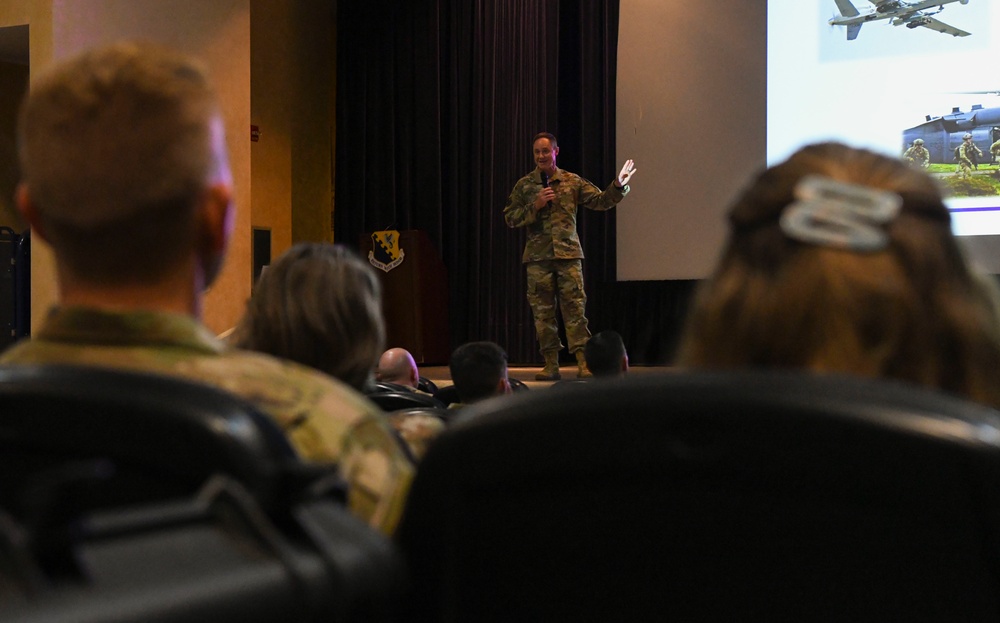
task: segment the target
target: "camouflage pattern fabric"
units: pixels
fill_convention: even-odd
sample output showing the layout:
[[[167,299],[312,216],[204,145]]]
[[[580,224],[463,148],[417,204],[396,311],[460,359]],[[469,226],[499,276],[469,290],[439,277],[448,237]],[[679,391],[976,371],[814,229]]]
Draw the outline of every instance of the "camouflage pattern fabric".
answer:
[[[904,152],[903,157],[908,163],[921,168],[928,168],[930,161],[930,155],[928,150],[924,147],[920,145],[913,145]]]
[[[990,147],[990,151],[995,161],[996,160],[1000,160],[1000,140],[994,142]]]
[[[375,405],[343,383],[303,366],[258,353],[231,349],[190,316],[155,312],[114,313],[84,308],[53,309],[40,331],[0,353],[0,364],[35,364],[58,363],[142,371],[181,377],[222,388],[251,401],[278,423],[305,461],[337,462],[349,485],[349,505],[354,512],[387,535],[395,531],[415,469]]]
[[[540,352],[559,352],[563,346],[559,338],[555,304],[559,304],[570,352],[574,353],[583,349],[591,335],[585,315],[586,300],[581,259],[571,260],[547,260],[527,264],[527,298],[533,314]]]
[[[978,159],[983,156],[982,151],[975,144],[970,141],[964,141],[959,147],[959,155],[960,171],[957,173],[964,178],[971,177],[973,166],[978,167]]]
[[[538,168],[517,181],[510,195],[503,213],[506,224],[511,228],[526,227],[527,233],[522,262],[527,264],[527,297],[532,310],[540,351],[544,353],[561,351],[555,307],[558,298],[570,351],[575,352],[583,348],[590,335],[585,315],[586,295],[584,290],[581,260],[584,256],[577,230],[577,207],[595,210],[608,210],[618,204],[629,191],[629,187],[619,188],[612,182],[604,191],[578,175],[557,168],[549,179],[549,185],[556,193],[556,200],[536,212],[534,202],[543,187]]]
[[[446,427],[445,422],[439,417],[425,413],[389,412],[388,417],[390,424],[406,443],[412,454],[418,461],[423,458],[429,445]]]
[[[575,174],[559,169],[550,177],[549,184],[557,194],[551,206],[547,206],[536,212],[533,203],[543,187],[538,169],[523,177],[515,184],[503,213],[507,225],[512,228],[525,227],[527,231],[526,243],[522,259],[524,263],[553,259],[582,259],[584,255],[578,236],[576,222],[578,206],[594,210],[608,210],[618,204],[629,191],[629,187],[617,188],[613,183],[603,191],[590,182]]]

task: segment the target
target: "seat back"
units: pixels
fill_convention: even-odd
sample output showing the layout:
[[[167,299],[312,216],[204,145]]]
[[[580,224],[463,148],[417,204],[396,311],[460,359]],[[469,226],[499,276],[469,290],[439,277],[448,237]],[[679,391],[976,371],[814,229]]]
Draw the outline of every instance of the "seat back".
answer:
[[[448,385],[438,389],[433,396],[445,406],[455,403],[460,402],[460,398],[458,394],[457,389],[454,385]]]
[[[438,389],[437,385],[430,379],[421,375],[418,379],[418,388],[419,390],[429,394],[434,394]]]
[[[278,426],[248,402],[215,388],[171,377],[70,366],[0,366],[0,620],[11,622],[61,620],[86,621],[392,621],[402,575],[392,544],[348,513],[317,479],[335,477],[334,466],[304,465]]]
[[[31,504],[64,503],[77,490],[94,502],[121,504],[195,491],[210,476],[221,472],[239,481],[263,503],[276,495],[283,468],[297,461],[295,451],[275,423],[244,400],[216,388],[166,376],[81,367],[54,365],[50,366],[0,366],[0,468],[0,494],[9,502]]]
[[[530,392],[473,405],[431,446],[415,479],[398,536],[414,582],[412,621],[507,621],[714,620],[996,620],[1000,611],[1000,413],[928,390],[894,383],[787,373],[672,373],[581,385],[572,391]]]
[[[385,411],[394,411],[404,409],[429,407],[434,408],[440,408],[446,406],[433,396],[421,393],[414,392],[407,390],[401,391],[384,391],[373,393],[367,395],[368,399],[373,402]]]
[[[392,382],[382,381],[377,381],[372,383],[364,389],[366,394],[370,394],[390,392],[394,392],[411,391],[408,387],[404,385]]]

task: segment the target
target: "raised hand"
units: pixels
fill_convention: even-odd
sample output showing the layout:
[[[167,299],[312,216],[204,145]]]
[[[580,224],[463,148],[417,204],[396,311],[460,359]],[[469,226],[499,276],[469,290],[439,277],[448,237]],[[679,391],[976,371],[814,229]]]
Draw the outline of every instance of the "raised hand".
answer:
[[[628,159],[623,166],[617,178],[616,183],[619,187],[623,187],[628,184],[630,179],[637,169],[635,167],[633,159]]]

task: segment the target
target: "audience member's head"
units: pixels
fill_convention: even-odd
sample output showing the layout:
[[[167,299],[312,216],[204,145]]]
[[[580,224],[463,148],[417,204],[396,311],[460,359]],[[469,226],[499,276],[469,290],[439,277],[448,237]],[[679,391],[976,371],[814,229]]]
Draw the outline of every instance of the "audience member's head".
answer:
[[[496,395],[510,393],[510,387],[508,379],[507,358],[505,351],[495,343],[487,341],[480,341],[467,343],[457,348],[452,354],[449,365],[452,379],[460,399],[465,404],[470,404]]]
[[[381,286],[372,268],[346,247],[323,243],[300,243],[290,249],[269,266],[259,279],[244,316],[234,331],[232,342],[239,347],[266,353],[305,364],[331,375],[360,390],[371,378],[386,337],[381,309]]]
[[[18,133],[22,182],[18,191],[18,206],[37,233],[54,247],[61,294],[65,302],[93,302],[80,291],[114,293],[119,298],[123,289],[195,280],[184,311],[198,313],[201,293],[217,274],[232,227],[231,178],[217,97],[202,67],[190,58],[150,44],[120,43],[92,50],[52,67],[34,81],[20,113]],[[156,306],[156,297],[149,296],[143,304]],[[108,306],[119,303],[106,297]]]
[[[606,330],[592,336],[585,346],[585,358],[589,368],[595,377],[609,377],[625,375],[628,371],[628,358],[623,340],[620,334],[611,330]]]
[[[17,193],[18,206],[38,235],[52,244],[61,299],[29,341],[24,339],[0,353],[2,363],[26,365],[67,364],[125,369],[185,378],[222,388],[248,400],[289,433],[288,438],[305,461],[337,463],[348,486],[348,507],[372,525],[390,535],[398,520],[412,475],[412,464],[374,406],[345,385],[324,374],[276,358],[226,347],[199,320],[204,291],[219,269],[232,229],[231,181],[217,98],[199,64],[177,53],[147,44],[119,43],[97,48],[58,63],[37,76],[21,110],[18,132],[22,180]],[[323,346],[339,364],[361,358],[366,348],[368,371],[383,346],[380,320],[372,338],[364,325],[344,326],[371,309],[378,313],[378,288],[348,270],[311,270],[303,264],[272,270],[276,292],[262,286],[281,311],[263,305],[246,328],[289,332],[288,342],[276,339],[277,344],[298,349],[301,335],[323,325],[321,336],[352,335],[350,345]],[[325,298],[329,291],[349,293],[350,302],[339,302],[338,314],[330,314]]]
[[[899,379],[951,391],[992,405],[1000,405],[1000,341],[994,292],[971,271],[951,232],[950,217],[934,179],[896,159],[834,143],[806,146],[782,163],[763,172],[736,202],[729,213],[730,237],[715,273],[698,294],[680,350],[680,365],[713,368],[755,367],[796,368]]]
[[[379,359],[376,371],[376,380],[417,388],[419,384],[419,371],[416,363],[410,352],[402,348],[392,348],[385,351]]]

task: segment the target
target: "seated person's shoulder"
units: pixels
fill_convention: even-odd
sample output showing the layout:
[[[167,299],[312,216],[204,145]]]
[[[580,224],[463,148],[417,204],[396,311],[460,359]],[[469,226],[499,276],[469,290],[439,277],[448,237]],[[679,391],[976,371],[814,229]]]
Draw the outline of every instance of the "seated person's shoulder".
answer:
[[[303,365],[255,352],[232,350],[219,357],[208,357],[191,360],[185,364],[184,375],[218,385],[253,402],[277,421],[290,437],[304,459],[320,461],[335,461],[339,459],[344,438],[352,428],[365,419],[376,417],[381,411],[357,391],[330,376]]]
[[[389,423],[406,443],[414,459],[419,461],[424,455],[431,442],[446,429],[446,422],[441,416],[430,412],[418,410],[389,412],[388,417]]]
[[[364,396],[339,380],[302,365],[258,353],[236,351],[232,358],[240,360],[236,383],[244,386],[231,389],[237,393],[258,392],[254,398],[266,408],[279,412],[287,433],[305,459],[339,461],[342,476],[349,485],[349,504],[353,512],[386,534],[391,534],[401,515],[403,502],[414,474],[413,463],[377,407]]]
[[[259,397],[265,403],[277,405],[285,403],[295,403],[301,406],[313,406],[328,412],[337,413],[347,420],[356,420],[365,415],[378,412],[377,408],[360,393],[341,381],[307,366],[261,353],[235,350],[218,359],[217,365],[228,369],[230,392]]]

